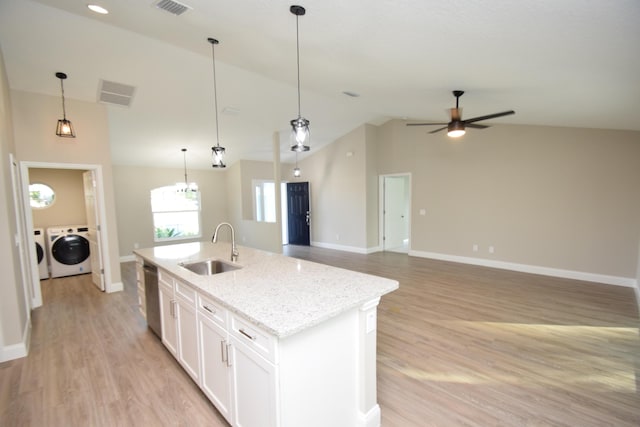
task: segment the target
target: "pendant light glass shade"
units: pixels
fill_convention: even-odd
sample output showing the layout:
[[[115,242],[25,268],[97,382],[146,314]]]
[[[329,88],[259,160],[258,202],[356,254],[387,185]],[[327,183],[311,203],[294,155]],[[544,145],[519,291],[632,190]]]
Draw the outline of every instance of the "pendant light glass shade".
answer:
[[[60,79],[61,87],[62,100],[63,118],[58,120],[56,130],[56,135],[60,137],[66,137],[75,138],[75,132],[71,121],[67,120],[66,115],[64,92],[63,80],[67,78],[67,74],[60,72],[56,72],[56,77]]]
[[[215,67],[215,45],[219,43],[219,41],[213,38],[209,38],[206,40],[212,45],[213,73],[214,106],[216,125],[216,146],[212,146],[212,167],[217,168],[224,168],[227,166],[224,162],[225,148],[220,146],[219,139],[218,111],[217,100],[216,72]]]
[[[293,170],[293,175],[296,179],[297,178],[301,176],[301,171],[299,167],[298,166],[298,155],[296,151],[296,160],[295,167]]]
[[[212,167],[217,168],[225,168],[226,166],[224,162],[225,148],[218,145],[213,147],[212,148]]]
[[[194,182],[189,183],[187,175],[186,158],[186,153],[187,149],[182,147],[181,151],[183,152],[184,172],[184,183],[177,183],[176,186],[178,192],[198,192],[198,185]]]
[[[292,130],[291,135],[291,150],[298,152],[308,151],[311,149],[307,144],[310,138],[309,121],[301,117],[291,121]]]
[[[296,16],[296,47],[297,69],[297,84],[298,106],[298,118],[290,121],[292,127],[291,136],[291,150],[298,152],[309,151],[310,149],[309,143],[310,139],[309,120],[308,120],[301,116],[300,85],[300,66],[299,43],[299,33],[298,20],[299,16],[305,15],[306,11],[304,7],[296,5],[292,5],[290,8],[290,12]]]

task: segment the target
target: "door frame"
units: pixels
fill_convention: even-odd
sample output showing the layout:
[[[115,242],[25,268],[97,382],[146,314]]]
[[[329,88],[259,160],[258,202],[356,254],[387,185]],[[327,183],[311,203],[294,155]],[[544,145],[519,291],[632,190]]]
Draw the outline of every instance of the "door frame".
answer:
[[[408,237],[409,241],[408,246],[408,252],[411,252],[411,232],[412,218],[411,214],[412,210],[412,177],[411,173],[396,173],[392,174],[385,174],[379,175],[379,246],[383,252],[386,251],[385,244],[385,217],[384,213],[385,201],[385,178],[390,177],[407,177],[408,181],[408,210],[407,214],[408,216],[407,220],[408,224]]]
[[[55,163],[24,161],[20,161],[20,173],[22,188],[22,192],[24,219],[28,247],[35,247],[35,241],[33,233],[28,231],[33,229],[33,217],[31,211],[29,192],[29,169],[59,169],[90,170],[94,171],[96,184],[96,195],[99,204],[98,211],[98,215],[100,222],[102,237],[99,248],[103,261],[105,288],[105,292],[111,292],[118,289],[110,289],[112,278],[108,248],[109,248],[108,240],[107,219],[105,204],[102,165],[92,164]],[[29,287],[29,292],[31,299],[31,307],[34,308],[42,306],[42,294],[39,276],[37,259],[34,259],[34,251],[30,251],[28,259],[30,266],[32,283]]]

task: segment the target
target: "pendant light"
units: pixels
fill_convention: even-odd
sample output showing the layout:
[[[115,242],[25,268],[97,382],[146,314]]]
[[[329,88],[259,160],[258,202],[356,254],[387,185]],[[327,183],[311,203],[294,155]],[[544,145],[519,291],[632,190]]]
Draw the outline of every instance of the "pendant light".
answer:
[[[187,175],[186,158],[186,153],[187,149],[182,147],[181,151],[183,152],[184,172],[184,183],[177,183],[176,186],[178,192],[198,192],[198,185],[194,182],[189,183]]]
[[[64,92],[63,80],[67,78],[67,74],[60,72],[56,72],[55,76],[60,79],[62,99],[63,119],[58,120],[56,130],[56,135],[60,137],[66,137],[75,138],[75,133],[71,121],[67,120],[66,115],[65,103]]]
[[[310,137],[309,122],[310,121],[301,116],[300,87],[300,70],[299,47],[299,35],[298,20],[299,16],[305,15],[306,11],[304,7],[296,5],[292,5],[290,8],[290,12],[296,16],[296,45],[297,67],[297,83],[298,105],[298,115],[297,119],[291,120],[290,123],[292,127],[291,140],[291,150],[297,152],[310,151],[309,141]]]
[[[296,161],[295,167],[293,170],[293,175],[296,179],[297,178],[301,176],[301,171],[299,167],[298,166],[298,152],[295,153]]]
[[[213,68],[213,79],[214,101],[214,105],[216,124],[216,146],[212,147],[212,167],[217,168],[225,168],[226,164],[224,162],[225,148],[219,145],[219,139],[218,110],[217,101],[216,73],[215,70],[215,45],[219,43],[219,41],[213,38],[207,38],[208,42],[211,43],[212,48]]]

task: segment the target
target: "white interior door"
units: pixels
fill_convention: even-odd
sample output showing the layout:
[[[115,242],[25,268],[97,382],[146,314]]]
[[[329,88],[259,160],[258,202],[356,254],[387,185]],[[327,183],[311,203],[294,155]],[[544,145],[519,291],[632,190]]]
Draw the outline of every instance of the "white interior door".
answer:
[[[100,228],[96,192],[96,183],[93,170],[89,170],[83,173],[83,178],[85,203],[88,231],[88,237],[89,243],[92,281],[101,291],[105,291],[104,270],[101,249]]]
[[[408,228],[409,204],[409,180],[408,176],[386,176],[384,179],[384,232],[383,249],[389,251],[408,252],[409,226]]]

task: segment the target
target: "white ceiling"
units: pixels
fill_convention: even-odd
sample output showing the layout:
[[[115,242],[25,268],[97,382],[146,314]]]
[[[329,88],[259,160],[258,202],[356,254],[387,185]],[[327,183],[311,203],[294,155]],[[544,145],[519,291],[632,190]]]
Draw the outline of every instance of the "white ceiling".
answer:
[[[307,15],[299,17],[302,115],[311,121],[312,151],[364,123],[380,124],[391,118],[447,122],[447,109],[454,105],[453,88],[467,91],[460,101],[465,118],[513,109],[517,114],[493,120],[494,126],[501,123],[640,130],[640,2],[636,0],[539,0],[527,2],[508,0],[306,0]],[[282,132],[283,161],[293,158],[287,147],[289,121],[297,117],[295,37],[295,16],[288,11],[292,0],[182,0],[194,9],[178,17],[154,8],[154,0],[94,0],[111,11],[108,15],[98,15],[85,8],[89,0],[0,0],[0,41],[11,89],[59,96],[59,82],[54,75],[56,71],[66,72],[65,91],[67,98],[96,102],[100,78],[137,87],[131,108],[108,106],[113,164],[182,166],[182,147],[188,148],[188,168],[209,168],[210,147],[215,144],[211,47],[206,37],[217,37],[216,60],[219,110],[234,109],[236,114],[220,113],[220,144],[226,147],[229,160],[270,158],[274,132]],[[419,128],[425,139],[446,138],[445,133],[428,135],[429,128]],[[346,97],[342,91],[358,92],[359,98]],[[69,108],[67,116],[73,121],[73,110]]]

